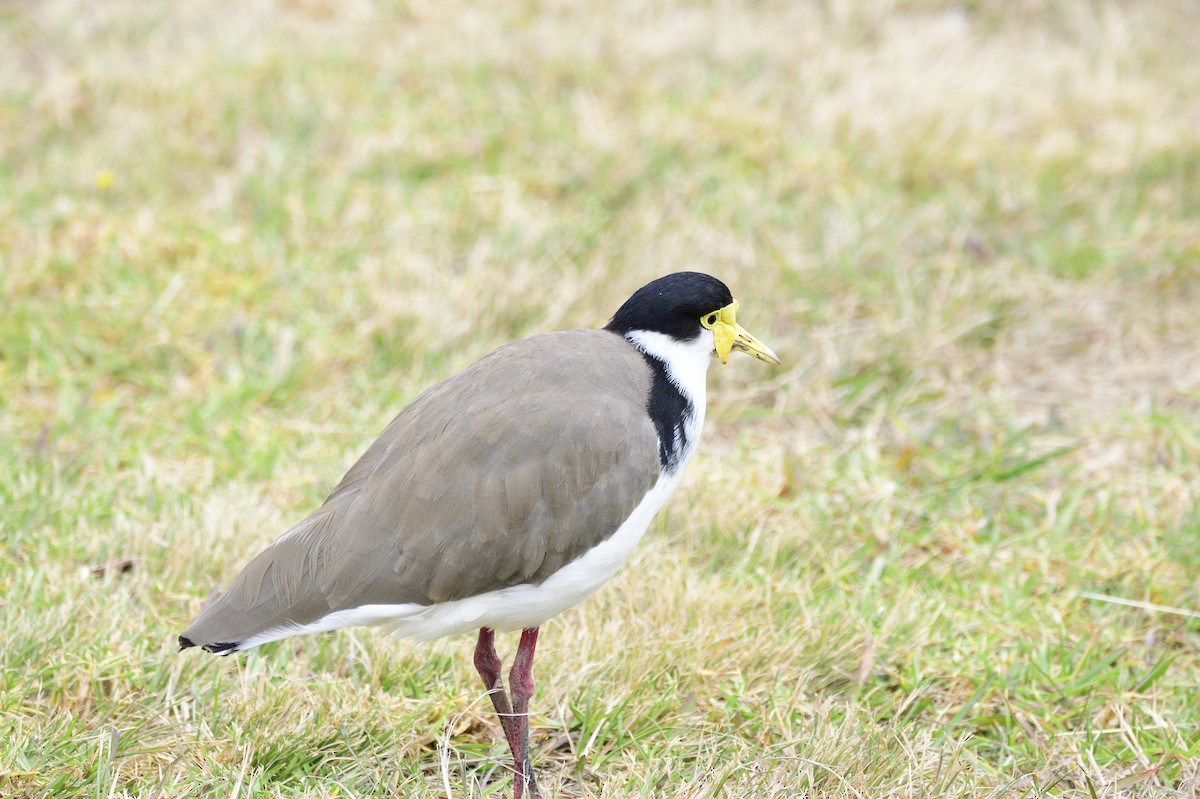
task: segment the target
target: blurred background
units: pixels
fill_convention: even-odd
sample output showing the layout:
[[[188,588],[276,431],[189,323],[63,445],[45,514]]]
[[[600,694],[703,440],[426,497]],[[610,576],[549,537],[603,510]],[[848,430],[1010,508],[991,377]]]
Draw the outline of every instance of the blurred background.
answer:
[[[417,646],[362,631],[278,644],[237,660],[174,655],[174,639],[212,588],[322,499],[355,457],[416,393],[510,339],[550,329],[600,326],[632,290],[667,272],[698,269],[724,279],[742,303],[738,320],[781,355],[778,370],[743,359],[712,371],[706,438],[682,488],[622,575],[593,599],[548,625],[539,666],[535,750],[551,796],[947,796],[1196,797],[1200,791],[1200,511],[1200,6],[1190,0],[703,2],[159,2],[50,0],[0,4],[0,302],[0,794],[20,796],[504,796],[511,788],[462,639]]]

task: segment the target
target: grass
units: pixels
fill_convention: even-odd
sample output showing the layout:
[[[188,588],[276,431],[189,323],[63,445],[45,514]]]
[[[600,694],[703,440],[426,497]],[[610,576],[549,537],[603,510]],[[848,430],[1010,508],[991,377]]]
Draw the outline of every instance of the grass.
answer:
[[[550,797],[1194,797],[1200,794],[1200,204],[1200,63],[1193,55],[1198,13],[1190,2],[638,3],[83,3],[52,0],[0,8],[0,501],[0,794],[21,797],[501,797],[511,791],[505,754],[462,638],[418,646],[359,630],[274,644],[235,659],[175,654],[175,638],[214,586],[315,504],[397,410],[424,387],[512,338],[548,329],[600,325],[630,291],[659,274],[692,267],[722,276],[742,301],[742,322],[784,357],[777,371],[743,359],[713,370],[706,437],[684,483],[626,569],[593,599],[547,624],[536,669],[535,755]]]

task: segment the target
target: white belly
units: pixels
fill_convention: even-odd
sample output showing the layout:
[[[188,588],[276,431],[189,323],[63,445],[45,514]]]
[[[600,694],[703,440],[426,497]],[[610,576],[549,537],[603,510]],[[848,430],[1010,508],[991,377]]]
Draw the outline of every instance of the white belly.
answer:
[[[539,585],[521,584],[462,599],[429,606],[414,606],[412,611],[385,621],[400,635],[426,640],[487,627],[502,631],[537,627],[551,617],[581,602],[612,577],[629,556],[679,482],[679,471],[674,475],[663,475],[614,534],[556,572]]]

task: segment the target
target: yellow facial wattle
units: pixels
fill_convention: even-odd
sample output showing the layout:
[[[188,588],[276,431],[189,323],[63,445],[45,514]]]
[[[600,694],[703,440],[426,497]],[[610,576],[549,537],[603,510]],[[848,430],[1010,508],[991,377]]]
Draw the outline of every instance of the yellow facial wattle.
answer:
[[[771,349],[758,340],[736,322],[736,313],[739,303],[735,300],[719,310],[703,315],[700,320],[702,326],[713,331],[715,352],[723,363],[727,363],[730,352],[734,350],[745,352],[765,362],[780,364],[779,359]]]

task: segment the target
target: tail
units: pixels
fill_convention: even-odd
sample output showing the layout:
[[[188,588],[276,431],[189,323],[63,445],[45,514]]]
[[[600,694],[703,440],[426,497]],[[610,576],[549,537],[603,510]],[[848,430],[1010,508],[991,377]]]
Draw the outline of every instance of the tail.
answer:
[[[287,532],[251,561],[220,595],[204,607],[194,621],[178,638],[180,650],[197,646],[211,653],[223,656],[301,632],[305,626],[329,614],[329,604],[322,595],[311,568],[322,559],[315,549],[321,539],[321,534],[333,518],[332,506],[326,505]]]

